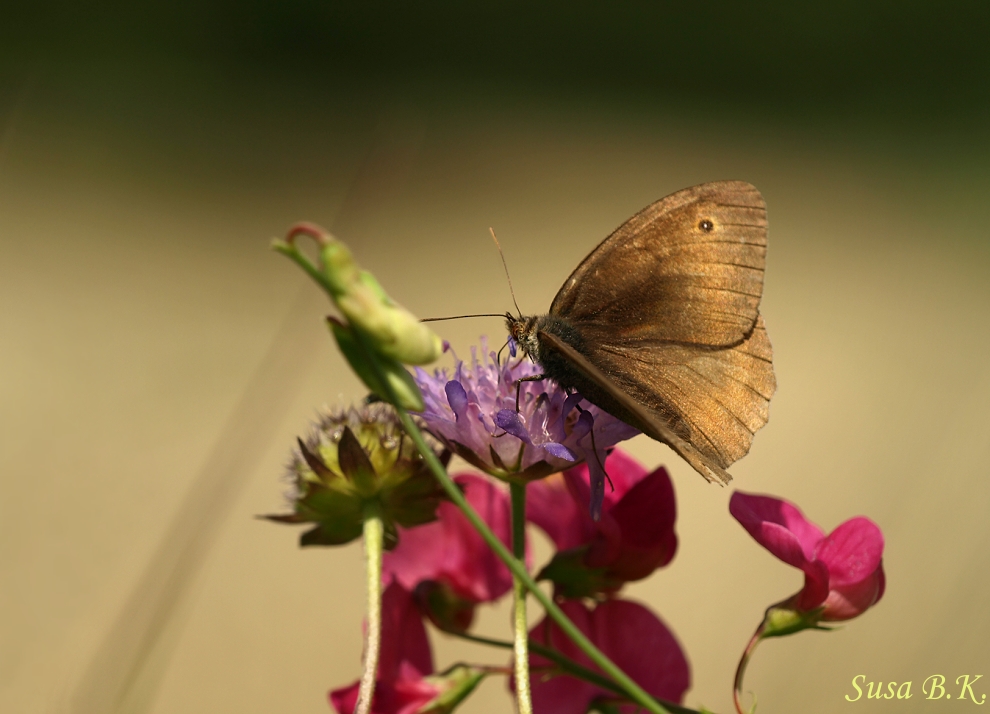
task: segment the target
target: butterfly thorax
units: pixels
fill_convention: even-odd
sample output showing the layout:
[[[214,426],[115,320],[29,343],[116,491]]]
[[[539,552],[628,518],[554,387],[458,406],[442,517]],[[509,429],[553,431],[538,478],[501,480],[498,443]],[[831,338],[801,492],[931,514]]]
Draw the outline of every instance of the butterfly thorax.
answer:
[[[539,336],[541,332],[550,333],[565,341],[580,352],[584,349],[583,341],[579,331],[567,320],[555,315],[537,315],[519,318],[507,314],[506,323],[510,334],[525,354],[542,368],[542,373],[547,377],[559,383],[562,387],[571,389],[576,387],[573,376],[574,371],[565,358],[552,350],[542,348]]]

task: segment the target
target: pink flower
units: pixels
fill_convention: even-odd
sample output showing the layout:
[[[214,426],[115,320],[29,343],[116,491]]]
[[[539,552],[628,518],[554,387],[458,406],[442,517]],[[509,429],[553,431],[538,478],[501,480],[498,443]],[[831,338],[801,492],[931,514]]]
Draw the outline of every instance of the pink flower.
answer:
[[[565,601],[561,607],[578,628],[586,635],[618,666],[651,695],[670,702],[679,703],[690,684],[690,670],[687,660],[674,636],[650,610],[635,602],[613,599],[600,603],[592,610],[579,601]],[[595,700],[618,700],[617,694],[589,682],[565,675],[552,662],[532,653],[531,658],[533,704],[536,714],[585,714]],[[530,634],[532,640],[554,648],[571,659],[592,670],[597,669],[551,620],[545,619],[533,628]],[[637,712],[637,705],[626,703],[618,708],[623,712]]]
[[[433,673],[432,653],[420,613],[411,595],[397,583],[393,583],[385,589],[382,600],[382,633],[380,658],[371,712],[375,714],[413,714],[442,693],[443,689],[437,682],[429,682],[423,679]],[[339,714],[353,714],[358,697],[359,681],[349,686],[331,691],[328,699]]]
[[[415,592],[421,605],[441,629],[466,630],[472,621],[474,605],[495,600],[510,590],[512,585],[511,573],[482,539],[463,514],[454,504],[444,501],[438,508],[436,521],[417,527],[399,530],[399,542],[395,549],[383,555],[383,572],[394,576],[403,587]],[[501,486],[479,475],[459,474],[453,479],[464,491],[467,499],[500,539],[508,545],[511,538],[511,515],[508,494]]]
[[[825,606],[818,621],[836,621],[847,620],[857,616],[880,600],[886,587],[882,563],[884,541],[882,532],[876,524],[864,517],[855,517],[843,523],[827,536],[818,526],[807,520],[795,505],[773,497],[747,494],[737,491],[730,498],[730,512],[757,541],[784,562],[802,570],[805,575],[805,586],[786,603],[796,611],[804,613]]]
[[[566,597],[579,597],[618,590],[626,582],[642,579],[671,561],[677,549],[677,537],[674,531],[676,507],[672,483],[666,471],[661,467],[650,473],[633,459],[619,450],[614,450],[606,460],[605,465],[614,489],[606,490],[600,519],[595,521],[590,517],[587,505],[591,497],[588,479],[588,466],[584,464],[533,483],[528,488],[528,515],[530,520],[546,532],[560,551],[540,575],[554,581],[560,594]]]

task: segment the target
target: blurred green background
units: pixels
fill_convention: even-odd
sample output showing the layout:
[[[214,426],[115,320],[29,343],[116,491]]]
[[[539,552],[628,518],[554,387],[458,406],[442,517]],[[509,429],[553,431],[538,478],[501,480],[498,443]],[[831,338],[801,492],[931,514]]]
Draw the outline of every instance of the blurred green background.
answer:
[[[833,634],[807,633],[762,645],[746,679],[762,711],[834,712],[857,673],[872,681],[915,681],[911,702],[859,701],[861,710],[920,711],[925,677],[987,674],[990,462],[990,201],[990,5],[983,3],[449,3],[252,3],[26,4],[2,9],[0,26],[0,711],[108,713],[123,690],[131,712],[324,712],[326,692],[359,676],[363,587],[360,548],[299,551],[295,531],[252,518],[283,507],[281,473],[293,443],[321,404],[346,404],[364,395],[333,350],[320,321],[329,307],[296,268],[266,249],[269,240],[303,218],[330,226],[400,301],[422,316],[505,310],[511,303],[487,227],[498,231],[523,310],[543,311],[573,266],[621,221],[660,196],[703,181],[736,178],[757,184],[768,201],[771,230],[763,311],[774,348],[779,386],[768,425],[733,471],[739,488],[790,498],[827,531],[852,515],[869,515],[885,530],[888,592],[877,608]],[[680,551],[672,565],[627,592],[657,610],[680,639],[694,667],[687,704],[729,712],[734,665],[765,607],[800,588],[801,576],[762,551],[726,513],[730,490],[707,485],[663,446],[635,439],[629,447],[646,465],[669,464],[678,491]],[[503,654],[434,638],[438,669],[458,660],[503,664]],[[462,356],[483,332],[500,339],[499,322],[463,321],[438,327]],[[479,714],[511,708],[503,682],[493,677],[462,710]],[[479,625],[494,636],[508,630],[508,610],[485,608]]]

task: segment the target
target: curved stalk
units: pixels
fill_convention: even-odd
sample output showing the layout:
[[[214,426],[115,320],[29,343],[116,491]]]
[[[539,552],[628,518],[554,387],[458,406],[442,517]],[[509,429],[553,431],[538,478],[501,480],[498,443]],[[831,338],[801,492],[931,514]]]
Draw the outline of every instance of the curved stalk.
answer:
[[[744,674],[749,661],[757,645],[761,641],[765,626],[765,622],[763,622],[754,633],[745,650],[738,664],[734,679],[733,696],[735,706],[737,714],[748,714],[743,710],[742,703],[742,687]]]
[[[532,714],[532,703],[530,681],[527,614],[526,605],[527,589],[525,583],[514,573],[513,578],[513,617],[515,683],[518,714]],[[526,484],[510,483],[512,523],[512,538],[513,554],[520,562],[525,563],[525,512]]]
[[[376,499],[369,499],[364,506],[364,514],[363,537],[366,561],[367,599],[367,627],[364,660],[364,669],[360,682],[355,714],[368,714],[371,710],[371,706],[374,693],[380,652],[382,609],[382,561],[384,529],[380,505]]]

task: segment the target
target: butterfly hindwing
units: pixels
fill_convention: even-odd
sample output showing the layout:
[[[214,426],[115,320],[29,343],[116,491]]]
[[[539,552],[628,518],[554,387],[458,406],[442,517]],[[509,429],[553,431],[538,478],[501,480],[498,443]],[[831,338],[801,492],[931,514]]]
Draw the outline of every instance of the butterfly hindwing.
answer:
[[[668,424],[664,418],[632,397],[575,348],[559,337],[549,332],[540,331],[538,335],[542,350],[550,349],[567,359],[571,365],[582,377],[604,392],[628,414],[632,416],[636,426],[649,436],[667,444],[703,476],[710,481],[717,480],[724,484],[732,479],[722,465],[701,452],[688,440],[681,437]]]
[[[586,342],[585,357],[590,363],[602,366],[617,389],[661,419],[711,461],[725,469],[748,452],[755,433],[768,422],[770,400],[776,387],[772,364],[772,349],[762,320],[759,316],[751,334],[736,346],[724,348],[701,348],[689,345],[662,343],[656,344],[618,345],[585,332]]]

